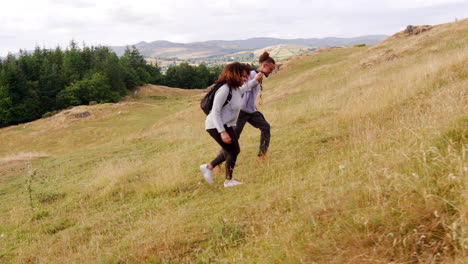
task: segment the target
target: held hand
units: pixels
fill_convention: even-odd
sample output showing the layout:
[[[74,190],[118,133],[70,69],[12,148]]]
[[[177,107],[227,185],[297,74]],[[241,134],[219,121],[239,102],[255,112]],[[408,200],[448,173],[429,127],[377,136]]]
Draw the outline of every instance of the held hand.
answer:
[[[222,141],[227,144],[231,144],[232,140],[228,133],[225,131],[224,131],[220,133],[221,135]]]
[[[264,73],[260,72],[255,75],[255,80],[260,83],[261,82],[262,82],[264,75]]]

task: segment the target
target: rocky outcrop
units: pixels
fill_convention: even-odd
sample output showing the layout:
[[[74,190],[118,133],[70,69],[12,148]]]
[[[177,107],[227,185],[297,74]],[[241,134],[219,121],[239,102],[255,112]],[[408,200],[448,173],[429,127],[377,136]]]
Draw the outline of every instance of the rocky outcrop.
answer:
[[[428,25],[416,26],[408,25],[406,29],[403,32],[408,35],[417,35],[424,32],[429,30],[432,29],[432,26]]]

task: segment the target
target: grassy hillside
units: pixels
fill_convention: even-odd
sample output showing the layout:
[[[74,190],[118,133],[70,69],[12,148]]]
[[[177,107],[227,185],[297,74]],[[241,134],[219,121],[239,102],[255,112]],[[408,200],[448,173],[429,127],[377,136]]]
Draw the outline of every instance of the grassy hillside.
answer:
[[[468,19],[437,27],[415,36],[398,34],[375,46],[322,49],[287,61],[279,72],[264,82],[263,103],[259,108],[272,125],[272,140],[268,161],[256,160],[259,132],[247,125],[240,141],[242,150],[234,176],[246,184],[225,190],[222,186],[223,172],[217,172],[213,187],[204,183],[197,166],[211,160],[219,148],[204,130],[204,116],[198,106],[201,95],[143,93],[122,103],[78,107],[36,122],[0,129],[0,263],[466,263],[467,243],[466,166],[468,59]],[[87,111],[92,115],[82,118],[76,115]]]

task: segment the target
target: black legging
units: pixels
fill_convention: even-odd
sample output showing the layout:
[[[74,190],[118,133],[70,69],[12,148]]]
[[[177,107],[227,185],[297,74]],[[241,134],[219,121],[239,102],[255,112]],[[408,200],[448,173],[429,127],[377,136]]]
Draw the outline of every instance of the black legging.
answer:
[[[262,156],[267,152],[270,140],[270,126],[268,122],[264,118],[263,114],[257,111],[253,113],[248,113],[241,110],[238,118],[236,127],[234,127],[234,132],[238,141],[241,133],[244,127],[246,122],[248,122],[253,126],[261,130],[260,143],[259,151],[258,156]],[[218,154],[218,155],[214,161],[216,161],[216,165],[218,165],[225,161],[224,149],[221,149]],[[211,164],[215,167],[215,165]]]
[[[231,180],[237,157],[240,152],[240,148],[238,138],[235,133],[232,127],[227,127],[225,124],[225,129],[231,138],[231,143],[229,144],[223,142],[220,133],[215,129],[208,129],[207,131],[216,141],[222,148],[222,155],[218,155],[211,163],[212,166],[215,167],[220,164],[226,159],[226,179]]]

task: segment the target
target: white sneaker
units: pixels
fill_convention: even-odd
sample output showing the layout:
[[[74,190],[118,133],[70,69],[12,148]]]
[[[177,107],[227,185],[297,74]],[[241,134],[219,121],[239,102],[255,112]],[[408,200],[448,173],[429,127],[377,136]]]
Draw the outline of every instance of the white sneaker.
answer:
[[[209,168],[208,170],[207,164],[202,164],[204,165],[200,165],[200,169],[203,174],[204,177],[207,182],[207,183],[212,184],[213,184],[212,173],[212,172]]]
[[[232,180],[227,181],[229,182],[224,182],[224,187],[232,187],[234,186],[243,184],[243,183],[232,179]]]

